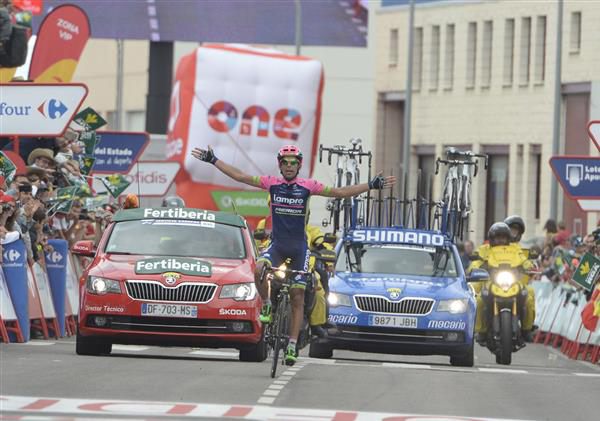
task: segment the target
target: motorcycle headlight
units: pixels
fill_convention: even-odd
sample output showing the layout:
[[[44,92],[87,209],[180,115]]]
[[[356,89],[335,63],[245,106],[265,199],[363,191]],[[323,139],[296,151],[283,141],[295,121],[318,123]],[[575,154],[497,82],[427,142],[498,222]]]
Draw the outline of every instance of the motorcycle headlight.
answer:
[[[466,299],[456,299],[452,300],[443,300],[438,303],[437,312],[448,312],[452,314],[458,314],[465,313],[468,307]]]
[[[120,285],[118,281],[94,276],[88,276],[86,284],[86,288],[87,292],[97,295],[104,295],[110,293],[120,294],[121,290]]]
[[[351,301],[351,297],[348,295],[337,293],[330,292],[328,297],[328,301],[330,305],[334,307],[341,306],[346,306],[350,307],[352,306]]]
[[[254,283],[242,283],[238,284],[231,284],[223,286],[220,293],[219,298],[231,298],[237,301],[246,301],[254,299],[256,294],[256,289]]]
[[[495,282],[505,291],[508,291],[512,285],[516,282],[515,276],[510,272],[506,271],[502,271],[497,274],[495,278]]]

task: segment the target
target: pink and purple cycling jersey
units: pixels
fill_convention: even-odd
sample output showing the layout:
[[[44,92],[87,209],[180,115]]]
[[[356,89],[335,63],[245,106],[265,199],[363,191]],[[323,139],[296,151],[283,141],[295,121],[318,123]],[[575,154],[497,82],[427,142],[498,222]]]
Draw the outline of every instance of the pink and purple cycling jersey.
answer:
[[[287,241],[302,242],[306,244],[305,228],[307,215],[309,208],[309,198],[311,194],[318,194],[324,191],[326,188],[323,184],[313,179],[309,179],[297,178],[289,182],[282,177],[268,176],[260,176],[259,180],[261,188],[268,191],[270,195],[270,203],[272,219],[272,242]]]

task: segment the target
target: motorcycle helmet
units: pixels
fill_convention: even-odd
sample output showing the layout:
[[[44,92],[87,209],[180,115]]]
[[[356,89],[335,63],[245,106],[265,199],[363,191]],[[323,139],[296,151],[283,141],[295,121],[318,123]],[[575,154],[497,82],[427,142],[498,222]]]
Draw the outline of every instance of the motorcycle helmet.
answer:
[[[168,196],[163,199],[162,203],[162,207],[168,207],[166,208],[177,207],[181,208],[185,207],[185,203],[183,199],[179,197],[175,196]]]
[[[511,234],[512,232],[512,228],[516,228],[520,233],[512,235],[514,242],[520,242],[521,238],[525,231],[525,224],[523,220],[520,216],[516,215],[508,216],[503,222],[511,228]]]
[[[502,222],[496,222],[489,228],[488,235],[490,246],[504,245],[508,245],[512,239],[512,235],[511,231],[509,227],[506,223]]]

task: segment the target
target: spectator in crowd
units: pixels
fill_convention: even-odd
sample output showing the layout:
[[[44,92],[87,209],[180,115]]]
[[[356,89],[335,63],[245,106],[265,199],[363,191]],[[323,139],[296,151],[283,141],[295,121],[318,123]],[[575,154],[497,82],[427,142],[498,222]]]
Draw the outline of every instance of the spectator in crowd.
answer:
[[[474,252],[474,244],[471,240],[467,240],[458,244],[458,249],[462,265],[464,270],[468,268],[471,262],[470,256],[472,256]]]

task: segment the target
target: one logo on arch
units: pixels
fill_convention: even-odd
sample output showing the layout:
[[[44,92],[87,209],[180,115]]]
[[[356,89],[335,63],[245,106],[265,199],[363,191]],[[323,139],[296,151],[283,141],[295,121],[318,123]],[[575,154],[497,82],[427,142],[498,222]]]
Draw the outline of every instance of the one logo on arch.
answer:
[[[208,110],[207,114],[207,118],[209,125],[213,130],[223,133],[229,132],[236,127],[239,119],[239,113],[237,108],[229,102],[224,100],[215,102]],[[265,107],[258,105],[251,105],[245,109],[241,116],[241,121],[239,130],[241,135],[248,136],[252,136],[253,132],[253,124],[256,120],[256,136],[261,137],[268,137],[271,124],[271,114]],[[289,140],[297,140],[302,120],[302,116],[297,110],[288,108],[283,108],[276,111],[273,118],[272,127],[273,134],[279,138]]]

